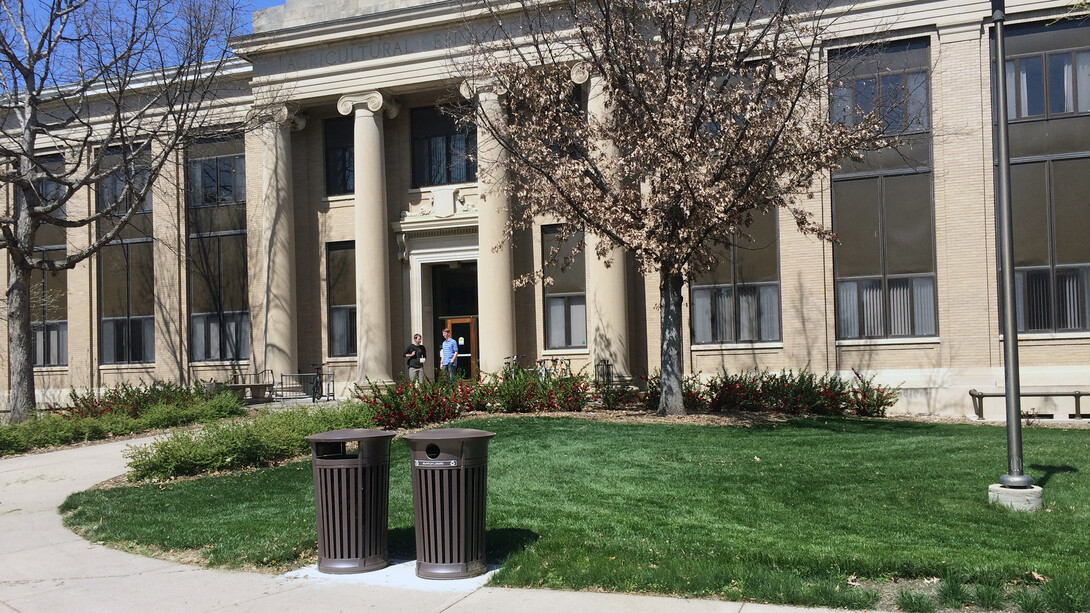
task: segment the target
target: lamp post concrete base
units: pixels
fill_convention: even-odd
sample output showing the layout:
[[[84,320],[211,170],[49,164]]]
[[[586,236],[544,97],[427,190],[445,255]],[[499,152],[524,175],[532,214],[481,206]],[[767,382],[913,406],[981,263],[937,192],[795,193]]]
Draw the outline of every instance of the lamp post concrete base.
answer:
[[[989,485],[989,503],[998,504],[1020,511],[1034,512],[1040,510],[1043,505],[1043,489],[1039,486],[1032,486],[1025,488],[1014,488],[1006,487],[1000,484]]]

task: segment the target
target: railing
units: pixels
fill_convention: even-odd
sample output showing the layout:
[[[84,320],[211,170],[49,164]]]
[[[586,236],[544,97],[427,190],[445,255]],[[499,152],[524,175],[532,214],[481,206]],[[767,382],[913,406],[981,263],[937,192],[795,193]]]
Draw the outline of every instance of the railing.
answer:
[[[273,383],[273,372],[270,368],[256,373],[233,373],[231,383],[236,384],[256,384]]]
[[[1074,398],[1074,419],[1083,419],[1080,403],[1081,396],[1085,395],[1090,396],[1089,392],[1074,391],[1070,392],[1024,392],[1020,394],[1020,398],[1032,397],[1039,398],[1062,397],[1070,397]],[[996,392],[986,393],[971,389],[969,393],[973,400],[974,409],[977,419],[983,420],[983,402],[984,398],[1003,398],[1007,395],[1002,392]]]

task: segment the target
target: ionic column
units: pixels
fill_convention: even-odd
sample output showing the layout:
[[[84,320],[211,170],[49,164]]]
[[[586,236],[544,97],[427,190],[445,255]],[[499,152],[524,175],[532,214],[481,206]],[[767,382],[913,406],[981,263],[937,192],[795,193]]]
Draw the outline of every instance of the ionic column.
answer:
[[[357,319],[357,382],[387,382],[393,379],[389,277],[389,239],[383,129],[383,111],[391,118],[395,118],[399,107],[377,90],[356,95],[343,95],[336,106],[342,115],[354,114],[354,207]]]
[[[586,261],[586,296],[588,335],[588,343],[592,365],[604,360],[611,362],[614,378],[630,376],[625,254],[623,250],[615,247],[609,253],[610,266],[606,268],[605,261],[596,256],[597,245],[607,240],[588,231],[585,235],[587,256]],[[592,122],[608,121],[611,111],[607,103],[607,95],[603,87],[603,79],[588,72],[583,65],[577,65],[572,71],[573,80],[588,87],[587,121]],[[599,142],[594,148],[600,156],[611,156],[615,154],[609,142]]]
[[[502,369],[505,357],[516,354],[515,334],[514,271],[511,247],[506,231],[510,216],[507,186],[507,153],[485,125],[477,125],[478,178],[478,299],[480,368],[484,372],[497,372]],[[460,90],[469,100],[475,97],[486,122],[502,126],[507,120],[501,101],[502,91],[465,82]]]
[[[260,254],[265,273],[261,291],[262,317],[258,324],[258,348],[261,362],[255,366],[259,369],[271,369],[275,377],[281,374],[299,372],[298,363],[296,287],[294,228],[294,209],[292,187],[291,132],[305,127],[305,117],[295,115],[286,105],[273,110],[263,130],[261,216],[262,220]]]

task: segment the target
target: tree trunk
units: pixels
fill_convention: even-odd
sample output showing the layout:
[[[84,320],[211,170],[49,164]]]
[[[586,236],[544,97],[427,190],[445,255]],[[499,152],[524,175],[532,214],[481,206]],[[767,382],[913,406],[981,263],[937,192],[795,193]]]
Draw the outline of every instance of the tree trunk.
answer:
[[[9,396],[10,420],[14,423],[25,421],[35,406],[35,392],[33,372],[33,360],[31,356],[31,335],[29,289],[29,271],[18,266],[12,266],[10,271],[11,277],[7,292],[8,310],[8,334],[9,344],[8,351],[10,390]]]
[[[682,291],[683,279],[680,274],[663,271],[660,275],[661,370],[661,389],[658,415],[686,415],[682,389],[684,369],[682,359],[681,321],[682,317]]]

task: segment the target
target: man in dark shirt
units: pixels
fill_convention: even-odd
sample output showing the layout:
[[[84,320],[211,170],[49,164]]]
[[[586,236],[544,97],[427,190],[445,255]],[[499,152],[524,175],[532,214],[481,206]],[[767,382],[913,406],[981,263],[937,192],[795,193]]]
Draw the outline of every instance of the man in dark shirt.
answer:
[[[408,373],[408,378],[410,381],[421,380],[423,375],[423,365],[426,360],[426,349],[422,344],[422,335],[418,333],[413,335],[413,342],[405,349],[405,358],[407,359]]]

